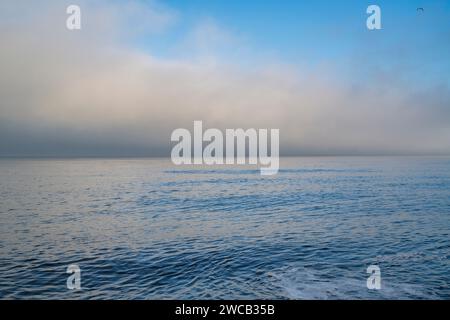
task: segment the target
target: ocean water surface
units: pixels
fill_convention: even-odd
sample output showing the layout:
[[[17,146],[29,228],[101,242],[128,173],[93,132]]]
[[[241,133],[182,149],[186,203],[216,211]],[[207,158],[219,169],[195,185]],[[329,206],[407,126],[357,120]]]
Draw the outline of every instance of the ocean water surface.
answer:
[[[250,166],[192,166],[176,167],[167,159],[0,159],[0,298],[5,299],[450,299],[450,158],[444,157],[322,157],[300,158],[282,158],[279,174],[261,177],[258,168]],[[382,290],[369,290],[366,286],[368,265],[377,265],[381,268]],[[67,267],[72,263],[81,267],[81,290],[67,290]]]

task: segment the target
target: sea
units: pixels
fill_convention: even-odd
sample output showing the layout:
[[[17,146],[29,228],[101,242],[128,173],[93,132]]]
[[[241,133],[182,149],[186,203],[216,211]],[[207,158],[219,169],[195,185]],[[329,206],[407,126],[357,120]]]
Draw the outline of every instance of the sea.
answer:
[[[320,299],[450,299],[450,157],[287,157],[281,158],[278,175],[262,176],[257,166],[175,166],[168,158],[115,159],[0,159],[0,299]],[[80,289],[70,289],[70,264],[79,267]],[[378,268],[379,289],[367,286],[372,274],[367,272],[370,265]]]

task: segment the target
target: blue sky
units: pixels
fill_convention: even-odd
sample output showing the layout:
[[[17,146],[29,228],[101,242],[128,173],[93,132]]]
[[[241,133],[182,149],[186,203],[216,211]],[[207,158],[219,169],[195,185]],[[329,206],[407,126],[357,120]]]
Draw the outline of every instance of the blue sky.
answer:
[[[441,81],[448,77],[450,69],[448,59],[450,48],[449,42],[450,18],[450,1],[428,0],[365,1],[357,0],[333,1],[320,0],[316,1],[237,1],[167,0],[163,5],[177,12],[177,22],[170,28],[161,34],[139,39],[141,46],[153,54],[163,58],[171,57],[181,58],[189,56],[190,52],[179,48],[178,44],[199,21],[209,20],[236,39],[237,44],[230,48],[225,46],[220,48],[222,58],[245,63],[269,59],[291,64],[311,65],[332,63],[341,67],[343,73],[361,71],[359,67],[348,69],[349,65],[356,61],[361,60],[386,68],[400,66],[411,69],[415,68],[423,80],[435,77]],[[370,31],[366,29],[366,7],[371,4],[380,5],[382,12],[382,30]],[[425,12],[418,12],[417,7],[423,7]],[[427,70],[431,71],[432,75],[422,73]],[[410,70],[411,75],[417,76]]]
[[[183,36],[185,31],[200,20],[212,18],[221,26],[245,38],[253,49],[274,52],[287,59],[294,61],[308,53],[315,57],[333,58],[340,53],[344,55],[359,45],[364,38],[371,40],[377,33],[369,33],[365,26],[367,16],[366,11],[367,6],[371,4],[378,4],[382,10],[383,31],[379,31],[379,35],[383,35],[385,43],[407,33],[418,33],[422,35],[434,35],[441,29],[450,27],[450,2],[446,1],[427,0],[367,1],[355,0],[333,1],[328,0],[306,1],[276,1],[272,0],[258,1],[251,0],[247,1],[193,0],[188,1],[168,0],[160,3],[179,12],[179,21],[169,33],[165,33],[163,43],[170,44],[170,40],[174,40]],[[417,13],[417,7],[425,7],[425,12]],[[154,46],[159,47],[156,41]]]

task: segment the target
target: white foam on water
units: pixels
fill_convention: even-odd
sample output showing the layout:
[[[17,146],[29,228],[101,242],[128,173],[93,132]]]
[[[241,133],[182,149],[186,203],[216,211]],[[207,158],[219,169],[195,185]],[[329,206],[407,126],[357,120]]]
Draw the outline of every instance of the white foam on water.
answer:
[[[328,300],[367,299],[434,299],[439,298],[434,295],[426,292],[424,287],[415,284],[395,283],[386,280],[382,281],[382,288],[379,290],[369,290],[366,285],[367,278],[362,276],[358,278],[346,276],[341,277],[342,273],[335,273],[333,278],[333,272],[300,267],[287,267],[268,273],[268,275],[273,286],[277,288],[284,297],[289,299],[310,300]]]

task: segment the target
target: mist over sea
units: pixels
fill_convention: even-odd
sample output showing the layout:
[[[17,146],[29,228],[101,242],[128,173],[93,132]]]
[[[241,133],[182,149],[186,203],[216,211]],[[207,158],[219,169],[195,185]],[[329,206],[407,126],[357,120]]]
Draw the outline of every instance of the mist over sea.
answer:
[[[274,176],[262,176],[256,166],[175,166],[167,159],[5,159],[0,161],[0,299],[13,299],[255,299],[450,299],[450,157],[303,157],[280,159],[280,172]],[[68,290],[66,269],[71,263],[81,267],[81,290]],[[381,268],[382,290],[367,290],[368,265],[377,265]]]

